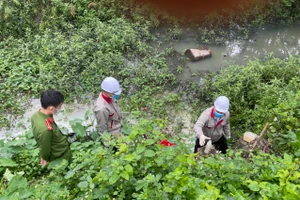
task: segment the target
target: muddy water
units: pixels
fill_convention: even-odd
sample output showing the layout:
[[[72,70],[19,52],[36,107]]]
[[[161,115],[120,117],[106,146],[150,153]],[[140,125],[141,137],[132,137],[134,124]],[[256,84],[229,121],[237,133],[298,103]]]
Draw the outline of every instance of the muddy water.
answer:
[[[215,71],[233,64],[241,65],[245,65],[248,61],[256,58],[261,59],[271,54],[275,57],[283,59],[287,58],[293,55],[300,55],[300,22],[289,27],[264,28],[256,32],[247,40],[239,40],[227,41],[224,46],[208,46],[212,52],[212,57],[201,61],[193,62],[187,60],[182,72],[182,73],[178,75],[179,79],[184,80],[198,80],[204,72],[211,71]],[[176,42],[171,46],[179,53],[183,54],[186,49],[191,48],[198,48],[204,46],[203,44],[197,42],[194,36],[183,37],[183,38]],[[173,68],[178,66],[172,66]]]

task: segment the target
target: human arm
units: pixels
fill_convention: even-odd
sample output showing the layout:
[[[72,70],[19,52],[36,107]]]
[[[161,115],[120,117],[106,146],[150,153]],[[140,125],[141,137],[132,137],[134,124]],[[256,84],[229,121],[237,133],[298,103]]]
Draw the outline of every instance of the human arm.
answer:
[[[40,148],[41,162],[42,166],[43,165],[41,160],[48,161],[50,160],[51,149],[51,145],[52,137],[53,132],[49,130],[48,130],[41,133],[39,138],[38,139],[38,143]],[[44,163],[46,164],[48,162],[43,162]]]
[[[198,139],[199,137],[199,142],[202,147],[205,143],[206,138],[207,139],[211,139],[209,137],[205,136],[202,129],[207,121],[208,121],[208,117],[206,113],[204,112],[203,112],[198,119],[195,125],[194,126],[195,135]]]
[[[226,139],[230,139],[231,137],[230,125],[229,116],[230,115],[228,111],[228,115],[225,125],[224,124],[223,128],[225,135]]]
[[[109,116],[109,112],[107,110],[101,109],[100,110],[96,110],[95,113],[98,129],[98,134],[101,135],[105,130],[106,132],[109,126],[108,123]]]

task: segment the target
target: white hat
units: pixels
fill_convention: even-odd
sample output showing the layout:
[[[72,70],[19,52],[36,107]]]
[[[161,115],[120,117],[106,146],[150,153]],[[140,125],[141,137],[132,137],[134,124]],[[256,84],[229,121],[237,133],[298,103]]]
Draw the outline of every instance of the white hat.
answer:
[[[102,81],[101,86],[102,90],[103,90],[110,93],[117,95],[120,95],[122,91],[122,90],[119,83],[115,78],[111,77],[107,77]]]
[[[217,111],[224,113],[228,112],[229,108],[229,99],[225,96],[221,96],[219,97],[215,100],[214,105]]]

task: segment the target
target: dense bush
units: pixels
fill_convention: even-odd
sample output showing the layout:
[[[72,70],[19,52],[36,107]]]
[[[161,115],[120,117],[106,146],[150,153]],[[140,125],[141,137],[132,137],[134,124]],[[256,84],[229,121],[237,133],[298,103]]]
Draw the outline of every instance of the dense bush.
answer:
[[[195,156],[191,151],[191,147],[186,145],[179,136],[171,139],[176,145],[172,147],[165,147],[158,144],[165,136],[160,132],[159,123],[154,120],[140,120],[136,126],[127,126],[128,130],[123,130],[129,135],[117,142],[120,151],[113,155],[111,148],[106,148],[98,142],[91,141],[82,143],[78,142],[72,144],[73,156],[73,161],[68,168],[65,162],[58,161],[50,163],[47,169],[42,169],[38,164],[39,157],[35,148],[35,142],[30,132],[23,138],[5,143],[1,143],[1,152],[6,152],[0,160],[0,170],[1,174],[5,173],[0,190],[1,199],[42,199],[113,199],[224,199],[228,198],[241,199],[256,199],[260,198],[283,199],[297,199],[300,194],[299,180],[300,176],[300,161],[287,154],[282,157],[277,157],[273,155],[261,154],[254,155],[250,161],[241,157],[239,152],[230,151],[227,156],[219,155],[207,158]],[[149,139],[145,140],[142,135],[148,134]],[[102,139],[106,140],[110,137],[106,134]]]
[[[299,85],[300,59],[297,57],[290,57],[287,61],[269,57],[264,61],[257,60],[251,62],[246,66],[232,66],[223,69],[218,73],[212,74],[206,77],[206,82],[202,92],[211,96],[210,100],[221,94],[230,97],[231,103],[231,115],[232,123],[239,130],[243,131],[248,130],[259,133],[267,122],[271,122],[270,132],[273,134],[266,135],[273,143],[275,149],[286,152],[282,150],[288,150],[291,152],[297,151],[295,155],[299,156],[300,128],[299,118],[300,114],[299,99]]]
[[[28,29],[23,39],[17,39],[10,37],[0,43],[0,70],[1,74],[0,89],[1,92],[0,99],[1,104],[0,111],[4,113],[12,112],[16,114],[21,112],[20,105],[27,98],[34,95],[38,95],[40,91],[50,88],[58,88],[66,95],[67,99],[76,98],[81,99],[85,99],[87,95],[92,96],[96,94],[100,91],[100,84],[104,77],[109,76],[114,76],[120,80],[126,93],[129,87],[134,88],[134,92],[144,91],[149,96],[158,91],[153,90],[149,91],[140,85],[151,87],[163,86],[174,82],[175,76],[168,71],[164,53],[159,53],[154,49],[149,46],[146,42],[152,38],[149,28],[146,24],[131,23],[122,18],[116,18],[103,22],[96,20],[91,20],[89,25],[84,25],[79,29],[74,28],[64,33],[50,29],[45,29],[42,34],[35,34]],[[4,116],[1,119],[1,125],[8,125],[7,120]],[[14,101],[21,95],[19,94],[24,94],[19,102]]]

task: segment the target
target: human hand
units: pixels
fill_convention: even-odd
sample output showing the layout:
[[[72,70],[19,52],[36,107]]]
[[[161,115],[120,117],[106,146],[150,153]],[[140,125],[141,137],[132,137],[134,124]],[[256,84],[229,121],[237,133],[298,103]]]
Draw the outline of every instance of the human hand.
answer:
[[[200,146],[204,146],[206,138],[208,140],[212,139],[208,137],[203,134],[201,136],[200,134],[199,141]]]
[[[68,141],[70,144],[76,141],[77,138],[76,133],[73,132],[68,134],[69,138],[68,136]]]
[[[41,158],[40,164],[44,167],[47,163],[47,161]]]
[[[69,134],[67,135],[71,137],[77,134],[74,132],[70,132],[72,133],[67,133]]]
[[[231,137],[231,135],[230,134],[226,134],[226,136],[225,136],[228,141]]]

